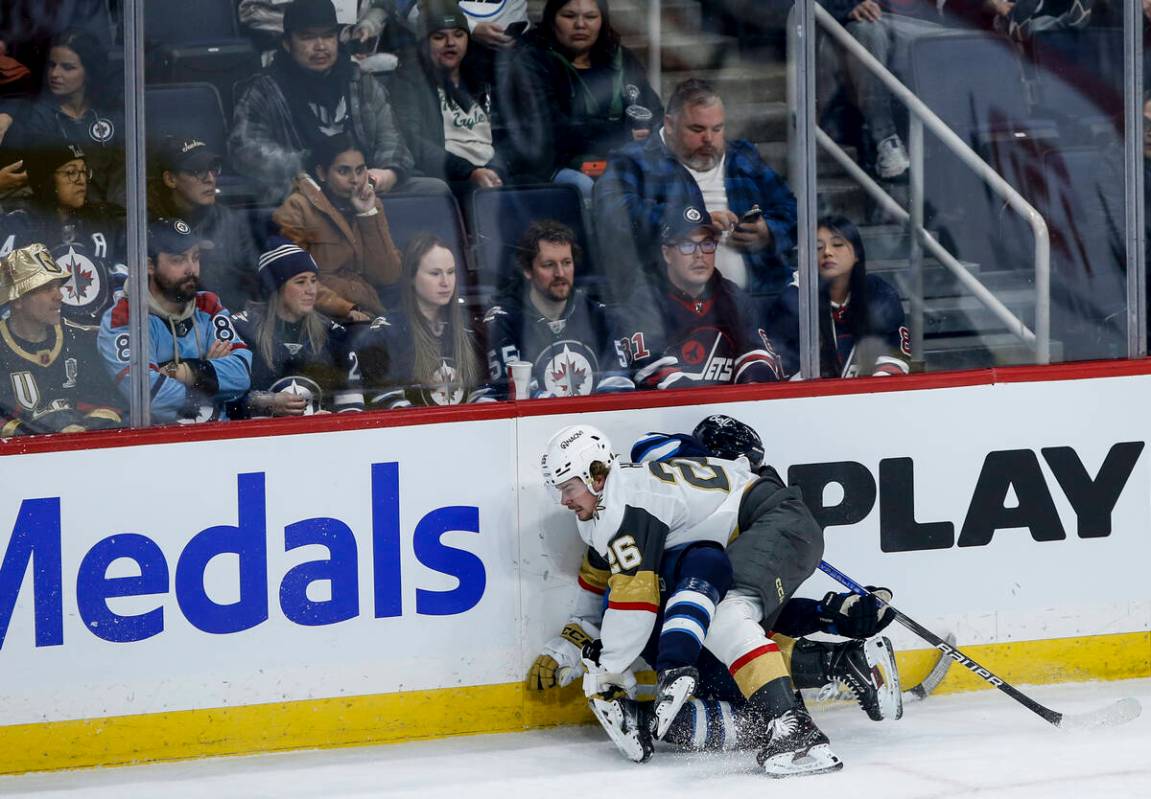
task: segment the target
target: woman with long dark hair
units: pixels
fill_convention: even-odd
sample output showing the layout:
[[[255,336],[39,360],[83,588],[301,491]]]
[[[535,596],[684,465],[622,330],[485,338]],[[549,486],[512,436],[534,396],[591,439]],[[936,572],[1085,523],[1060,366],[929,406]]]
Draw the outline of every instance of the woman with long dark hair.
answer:
[[[522,48],[511,69],[510,84],[503,94],[504,113],[517,160],[514,171],[532,174],[539,180],[576,184],[589,200],[594,180],[603,170],[608,153],[633,141],[645,139],[664,114],[662,104],[635,55],[622,45],[611,24],[607,0],[547,0],[539,26],[525,37],[529,46]]]
[[[232,316],[236,329],[253,350],[251,389],[229,414],[230,418],[305,415],[363,410],[363,401],[357,357],[349,347],[347,330],[315,311],[318,292],[318,268],[309,254],[285,239],[273,236],[259,262],[259,274],[265,302],[249,304],[246,310]]]
[[[879,276],[867,273],[864,245],[858,227],[844,216],[825,216],[818,220],[817,243],[819,277],[820,375],[824,377],[846,377],[899,375],[908,373],[911,355],[909,334],[901,300],[896,290]],[[797,277],[779,298],[768,315],[770,338],[779,350],[785,374],[793,378],[799,370],[799,289]]]
[[[476,63],[466,17],[453,2],[444,7],[440,4],[432,4],[421,20],[426,33],[419,44],[417,58],[407,60],[398,72],[392,89],[397,122],[415,159],[417,169],[425,175],[446,180],[458,197],[476,188],[501,186],[507,178],[506,168],[497,150],[494,128],[491,86]]]
[[[106,49],[92,34],[70,29],[51,39],[45,73],[45,86],[37,99],[19,111],[4,141],[6,149],[18,150],[28,155],[43,147],[57,147],[67,144],[75,145],[85,151],[92,176],[87,189],[92,200],[124,203],[124,123],[122,113],[105,94],[109,81]]]
[[[69,276],[62,289],[64,318],[76,326],[97,329],[105,311],[113,305],[116,293],[123,285],[127,275],[124,259],[125,218],[123,208],[92,200],[89,188],[92,176],[85,151],[74,145],[59,145],[40,149],[25,160],[31,195],[23,208],[3,216],[2,228],[14,236],[18,247],[36,243],[46,246],[56,262],[68,271]]]
[[[365,393],[369,407],[380,408],[450,405],[487,400],[489,391],[484,385],[487,376],[479,355],[480,350],[459,296],[457,264],[452,251],[433,234],[423,233],[415,236],[404,251],[400,312],[377,319],[359,334],[355,344],[363,368]]]
[[[320,293],[316,307],[325,315],[342,322],[366,322],[385,311],[381,293],[396,282],[400,273],[400,255],[392,240],[382,204],[369,177],[363,150],[349,134],[337,134],[317,144],[311,151],[311,171],[297,176],[292,193],[272,216],[286,237],[311,253],[319,268]]]

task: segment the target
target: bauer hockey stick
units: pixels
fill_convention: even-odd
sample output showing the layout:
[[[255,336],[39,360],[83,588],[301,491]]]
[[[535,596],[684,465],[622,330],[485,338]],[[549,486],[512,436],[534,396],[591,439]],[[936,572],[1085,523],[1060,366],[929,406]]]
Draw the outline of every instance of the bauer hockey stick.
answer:
[[[826,562],[821,560],[818,568],[859,596],[872,596],[889,609],[900,623],[978,677],[998,689],[1054,726],[1066,729],[1079,729],[1123,724],[1137,718],[1141,712],[1141,706],[1137,699],[1129,697],[1117,701],[1109,706],[1083,714],[1065,714],[1052,710],[1029,697],[937,635],[921,625]]]

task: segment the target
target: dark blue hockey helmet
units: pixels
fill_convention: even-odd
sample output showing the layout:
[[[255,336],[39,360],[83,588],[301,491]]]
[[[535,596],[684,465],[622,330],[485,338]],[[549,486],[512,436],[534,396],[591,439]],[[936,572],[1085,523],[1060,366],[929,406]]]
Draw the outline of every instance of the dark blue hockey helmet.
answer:
[[[732,417],[720,413],[706,417],[693,430],[692,436],[704,445],[710,453],[719,458],[733,460],[741,456],[746,456],[754,468],[762,464],[765,454],[761,438],[750,426]]]

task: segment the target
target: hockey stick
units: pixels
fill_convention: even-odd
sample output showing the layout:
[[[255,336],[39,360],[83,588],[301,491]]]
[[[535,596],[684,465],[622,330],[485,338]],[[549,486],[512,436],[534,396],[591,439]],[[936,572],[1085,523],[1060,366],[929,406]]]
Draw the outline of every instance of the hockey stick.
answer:
[[[1141,712],[1141,706],[1137,699],[1129,697],[1119,700],[1104,708],[1086,713],[1071,715],[1057,712],[1035,701],[953,646],[853,580],[825,561],[821,561],[818,568],[859,596],[872,596],[889,609],[900,623],[980,678],[1009,696],[1054,726],[1069,729],[1079,729],[1122,724],[1137,718]]]
[[[954,660],[941,650],[938,659],[928,674],[919,684],[904,690],[904,701],[925,700],[944,679]],[[948,646],[953,648],[956,642],[955,633],[948,633],[943,640]]]

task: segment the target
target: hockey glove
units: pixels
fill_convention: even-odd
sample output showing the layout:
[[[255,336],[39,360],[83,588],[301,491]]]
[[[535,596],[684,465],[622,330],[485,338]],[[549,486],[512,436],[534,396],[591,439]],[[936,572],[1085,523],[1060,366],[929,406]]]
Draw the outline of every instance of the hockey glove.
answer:
[[[569,685],[583,673],[584,667],[582,659],[584,647],[593,641],[578,623],[572,622],[565,626],[561,634],[547,643],[530,668],[527,680],[529,690],[546,690]]]
[[[890,589],[879,587],[867,586],[867,590],[875,595],[861,596],[851,592],[837,593],[829,592],[819,604],[817,608],[823,632],[851,638],[864,639],[872,637],[887,627],[895,617],[888,608],[875,597],[881,598],[886,602],[890,601],[893,595]]]
[[[583,648],[583,663],[586,670],[583,679],[583,688],[586,697],[608,700],[624,697],[635,699],[638,681],[630,670],[620,673],[606,671],[597,661],[602,650],[602,641],[597,639],[587,643]]]

